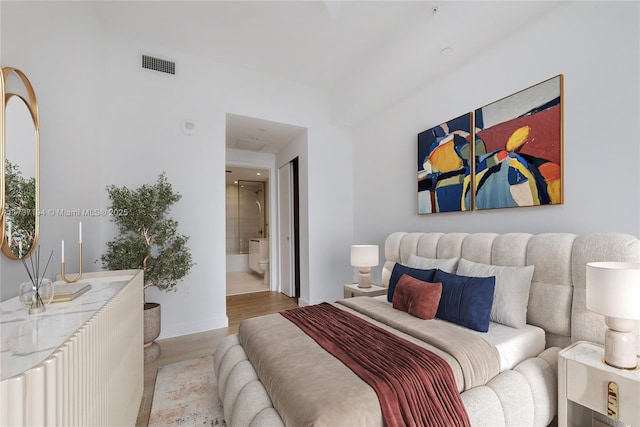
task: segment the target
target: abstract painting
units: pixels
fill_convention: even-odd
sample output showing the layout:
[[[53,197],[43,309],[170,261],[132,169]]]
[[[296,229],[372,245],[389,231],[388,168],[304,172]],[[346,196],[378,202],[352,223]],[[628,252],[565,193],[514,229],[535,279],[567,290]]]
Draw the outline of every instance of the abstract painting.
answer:
[[[418,214],[426,214],[440,212],[450,212],[468,210],[470,205],[465,205],[465,194],[470,193],[471,163],[472,155],[470,147],[472,124],[472,114],[468,113],[417,134],[418,136]]]
[[[562,128],[562,98],[563,76],[559,75],[543,82],[476,110],[474,115],[475,123],[475,139],[476,143],[474,183],[475,195],[475,209],[486,209],[557,204],[563,204],[563,183],[562,160],[563,153]]]

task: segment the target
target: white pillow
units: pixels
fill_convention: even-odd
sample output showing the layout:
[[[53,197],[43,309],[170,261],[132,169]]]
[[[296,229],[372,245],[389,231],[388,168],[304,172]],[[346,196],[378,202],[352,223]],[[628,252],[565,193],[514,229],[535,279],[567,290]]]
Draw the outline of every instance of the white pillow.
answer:
[[[461,257],[455,274],[476,277],[487,277],[496,276],[494,298],[491,313],[490,320],[499,323],[516,328],[524,328],[526,324],[526,317],[530,286],[534,270],[534,266],[513,267],[490,265],[472,262]]]
[[[406,265],[413,268],[426,269],[439,269],[448,273],[454,274],[458,265],[458,258],[438,259],[434,259],[430,258],[420,257],[414,254],[410,254],[408,261]]]

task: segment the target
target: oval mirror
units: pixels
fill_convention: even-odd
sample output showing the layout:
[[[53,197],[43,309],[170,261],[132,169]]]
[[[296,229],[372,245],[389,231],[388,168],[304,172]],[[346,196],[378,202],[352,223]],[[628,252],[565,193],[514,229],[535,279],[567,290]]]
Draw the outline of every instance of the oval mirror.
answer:
[[[0,248],[5,238],[4,229],[4,177],[4,173],[5,131],[5,113],[4,115],[5,101],[4,74],[1,71],[1,66],[0,69]]]
[[[8,86],[5,95],[5,114],[4,119],[5,131],[4,186],[4,232],[5,236],[2,242],[2,252],[11,259],[21,259],[29,256],[35,248],[37,243],[39,219],[37,213],[39,208],[38,155],[39,136],[38,131],[37,109],[32,90],[25,76],[21,72],[14,70],[27,91],[26,97],[15,93],[9,93]],[[7,74],[4,69],[5,82],[9,81]]]

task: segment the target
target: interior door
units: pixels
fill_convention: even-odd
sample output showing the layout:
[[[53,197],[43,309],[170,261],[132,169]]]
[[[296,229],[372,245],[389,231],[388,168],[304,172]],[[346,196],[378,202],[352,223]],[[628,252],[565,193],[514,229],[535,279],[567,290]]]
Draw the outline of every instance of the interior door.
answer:
[[[295,297],[294,266],[294,241],[293,210],[293,182],[292,163],[288,163],[278,169],[278,209],[279,231],[278,249],[279,249],[279,279],[280,292],[290,297]]]

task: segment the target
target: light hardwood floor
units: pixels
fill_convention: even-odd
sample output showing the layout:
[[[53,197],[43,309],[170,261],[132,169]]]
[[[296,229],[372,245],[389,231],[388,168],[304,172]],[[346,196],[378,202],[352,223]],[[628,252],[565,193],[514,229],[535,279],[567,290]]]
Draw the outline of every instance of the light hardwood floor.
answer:
[[[249,271],[240,271],[236,272],[227,272],[226,277],[226,296],[241,294],[244,294],[252,292],[261,292],[269,290],[269,285],[264,284],[264,279],[256,274]]]
[[[156,378],[157,368],[170,363],[196,358],[214,353],[216,347],[223,338],[238,331],[239,323],[245,319],[277,312],[298,306],[297,298],[290,298],[281,293],[268,291],[237,295],[227,296],[227,314],[229,321],[229,327],[156,341],[161,345],[161,353],[160,357],[144,366],[144,390],[136,425],[144,427],[148,425]]]

